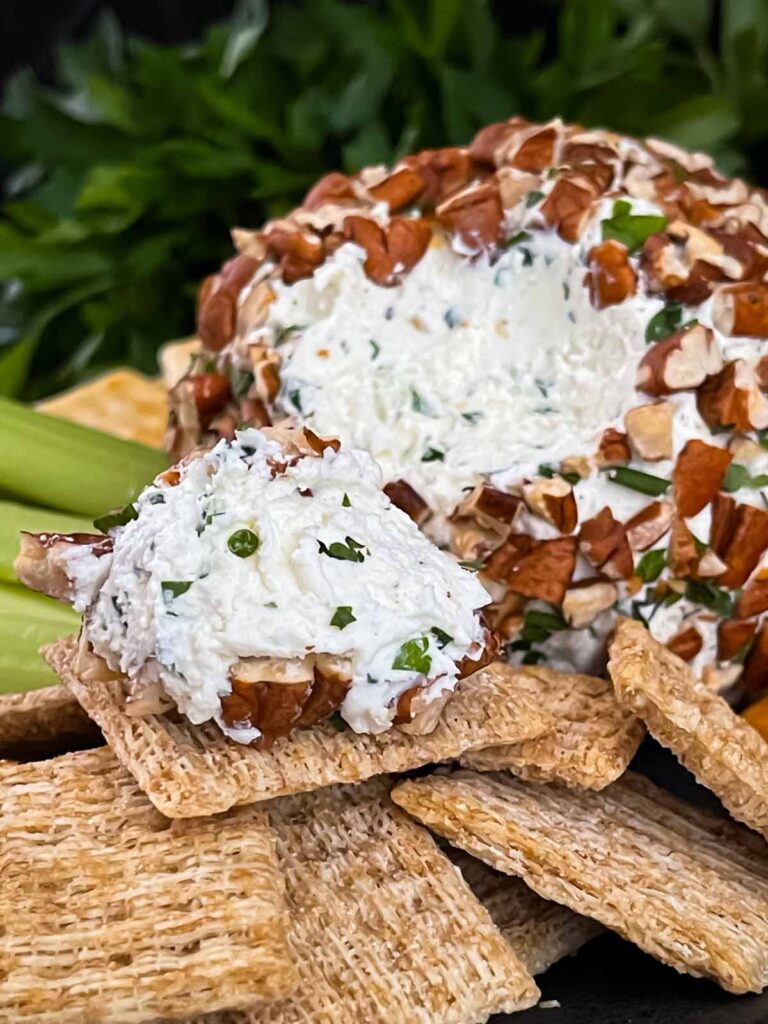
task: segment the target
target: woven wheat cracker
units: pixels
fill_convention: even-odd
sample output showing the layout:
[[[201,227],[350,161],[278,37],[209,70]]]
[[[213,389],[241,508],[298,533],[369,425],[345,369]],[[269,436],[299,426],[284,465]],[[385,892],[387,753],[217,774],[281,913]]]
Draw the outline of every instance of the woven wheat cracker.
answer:
[[[610,681],[581,674],[567,674],[540,667],[521,669],[499,664],[495,671],[505,673],[513,684],[528,695],[534,704],[553,716],[555,727],[541,736],[510,745],[491,747],[465,755],[461,763],[480,771],[510,770],[520,777],[532,781],[559,781],[574,787],[601,789],[610,784],[626,770],[642,739],[645,731],[641,721],[616,702]]]
[[[447,852],[451,859],[459,868],[473,892],[488,910],[493,921],[532,975],[541,974],[558,961],[577,952],[586,942],[603,931],[602,926],[592,919],[579,915],[558,904],[541,898],[521,880],[502,873],[460,850],[449,848]]]
[[[768,837],[768,744],[750,724],[734,713],[725,700],[700,683],[688,665],[652,638],[642,624],[628,619],[620,619],[610,649],[609,669],[618,698],[644,720],[657,740],[672,751],[700,782],[717,795],[732,816]]]
[[[709,977],[731,992],[761,991],[768,980],[768,861],[762,840],[727,820],[701,812],[672,797],[632,772],[601,792],[570,790],[558,784],[531,786],[506,773],[488,774],[460,771],[451,775],[434,775],[401,784],[391,794],[396,802],[451,842],[503,872],[518,875],[543,898],[553,900],[607,926],[681,972]]]
[[[0,757],[13,757],[17,759],[49,749],[64,748],[69,744],[77,748],[87,745],[96,745],[101,739],[101,733],[70,692],[63,686],[52,686],[23,693],[0,694]]]
[[[551,722],[524,694],[493,672],[480,672],[461,685],[432,734],[424,736],[409,736],[397,730],[378,736],[357,734],[348,729],[340,733],[331,723],[293,732],[268,750],[259,750],[228,740],[213,722],[200,727],[171,716],[131,717],[124,712],[122,683],[83,683],[75,672],[76,642],[72,639],[51,644],[44,652],[47,660],[102,730],[109,744],[159,810],[171,817],[188,817],[219,812],[228,808],[343,782],[356,782],[384,773],[404,771],[426,764],[456,758],[466,750],[539,735]]]
[[[0,1020],[41,1024],[77,1024],[103,1022],[126,1024],[162,1018],[176,1019],[228,1007],[247,1007],[260,1000],[282,998],[295,988],[296,975],[288,942],[283,880],[277,865],[274,834],[263,810],[239,810],[221,818],[173,823],[156,811],[106,747],[30,765],[0,764]]]
[[[256,1012],[218,1014],[204,1024],[471,1024],[498,1012],[510,1012],[535,1004],[539,994],[532,977],[503,938],[458,871],[438,849],[432,837],[391,804],[387,795],[388,783],[378,778],[359,786],[337,786],[275,801],[268,808],[278,839],[278,852],[285,876],[299,980],[297,992],[288,999]]]

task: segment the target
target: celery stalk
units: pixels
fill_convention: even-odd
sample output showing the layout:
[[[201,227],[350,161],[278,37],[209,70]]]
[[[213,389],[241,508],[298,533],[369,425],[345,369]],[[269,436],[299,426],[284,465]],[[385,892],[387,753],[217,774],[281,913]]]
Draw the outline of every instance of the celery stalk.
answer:
[[[92,523],[89,519],[77,517],[63,513],[0,500],[0,582],[16,582],[13,564],[19,549],[19,535],[22,530],[34,533],[51,532],[66,533],[95,532]]]
[[[79,629],[80,618],[71,608],[50,598],[27,591],[19,587],[0,585],[0,692],[19,692],[54,684],[57,678],[37,652],[41,645],[71,634]]]
[[[127,441],[97,430],[40,412],[16,402],[0,397],[0,488],[17,498],[30,502],[80,515],[96,516],[113,507],[124,505],[133,500],[142,488],[168,465],[164,453],[135,442]]]

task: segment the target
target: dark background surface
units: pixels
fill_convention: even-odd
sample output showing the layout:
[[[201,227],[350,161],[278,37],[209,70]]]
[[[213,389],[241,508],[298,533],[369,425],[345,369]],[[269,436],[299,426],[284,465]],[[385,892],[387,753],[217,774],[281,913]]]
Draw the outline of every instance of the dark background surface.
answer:
[[[560,1007],[548,1009],[535,1008],[510,1018],[494,1017],[494,1024],[507,1020],[528,1024],[760,1024],[768,1023],[768,997],[732,997],[710,983],[679,975],[613,935],[607,935],[595,940],[576,956],[557,965],[540,980],[543,1000],[558,1000]],[[60,41],[82,38],[104,4],[91,0],[0,0],[0,78],[26,63],[45,79],[51,74],[55,50]],[[204,5],[183,0],[115,0],[110,6],[127,30],[158,42],[178,42],[195,39],[206,25],[230,13],[232,0],[208,0]],[[697,787],[671,756],[649,741],[639,753],[636,766],[679,795],[707,805],[718,805],[711,795]],[[499,24],[503,29],[514,18],[516,32],[539,26],[549,32],[557,14],[554,3],[516,3],[500,1],[492,5]],[[768,0],[757,0],[754,7],[768,7]]]

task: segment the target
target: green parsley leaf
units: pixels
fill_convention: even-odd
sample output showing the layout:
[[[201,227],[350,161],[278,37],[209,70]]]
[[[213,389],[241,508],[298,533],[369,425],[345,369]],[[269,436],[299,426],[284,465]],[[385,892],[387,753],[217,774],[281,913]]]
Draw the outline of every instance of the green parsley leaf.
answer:
[[[230,551],[235,555],[241,558],[246,558],[255,553],[260,545],[260,539],[258,535],[250,529],[242,528],[232,533],[229,538],[227,544]]]
[[[760,489],[768,486],[768,475],[764,474],[753,476],[750,474],[748,468],[740,464],[732,463],[727,469],[722,482],[722,490],[731,493],[739,490],[743,488]]]
[[[298,412],[303,413],[303,410],[301,396],[301,392],[299,387],[288,392],[288,397],[295,408]]]
[[[166,601],[170,599],[175,598],[182,595],[188,591],[192,585],[192,581],[162,581],[161,585],[163,596]]]
[[[525,231],[519,231],[501,244],[500,249],[508,249],[518,245],[519,244],[525,242],[530,241],[532,237],[530,233]]]
[[[614,483],[651,496],[659,496],[666,493],[671,485],[671,481],[643,472],[626,467],[619,467],[608,471],[608,479]]]
[[[426,405],[418,392],[412,388],[411,391],[411,406],[412,410],[427,416],[428,413]]]
[[[129,522],[138,518],[138,512],[136,508],[133,504],[129,504],[120,509],[115,509],[93,520],[93,524],[96,529],[104,533],[108,533],[112,529],[125,525]]]
[[[525,204],[528,209],[539,203],[544,197],[544,192],[537,190],[532,190],[527,195]]]
[[[463,419],[472,425],[476,425],[479,420],[481,419],[483,414],[480,412],[465,412],[461,414]]]
[[[724,617],[729,617],[733,610],[733,599],[728,592],[709,581],[688,579],[686,582],[685,597],[692,602],[706,607]]]
[[[270,601],[265,604],[264,607],[275,609],[277,608],[277,603],[274,601]]]
[[[651,343],[663,340],[672,334],[679,328],[682,318],[682,306],[677,303],[672,303],[665,306],[651,318],[646,328],[645,335],[646,342]]]
[[[335,559],[356,562],[364,562],[364,556],[361,550],[364,546],[347,535],[344,543],[336,541],[326,546],[324,542],[318,540],[318,544],[320,553]]]
[[[540,464],[538,467],[538,474],[548,479],[552,479],[557,475],[564,479],[573,486],[577,484],[581,479],[578,473],[572,472],[562,472],[550,464]]]
[[[347,508],[351,507],[351,502],[347,493],[345,493],[343,497],[342,503],[342,507],[346,507]]]
[[[405,642],[400,648],[392,664],[393,670],[411,671],[427,675],[431,667],[431,657],[428,653],[429,643],[428,637],[419,637]]]
[[[342,630],[351,623],[357,621],[352,611],[351,606],[338,606],[333,616],[330,621],[330,625]]]
[[[292,333],[302,330],[304,327],[297,325],[286,325],[276,330],[273,343],[273,347],[277,348],[284,344],[289,338]]]
[[[483,560],[460,560],[458,563],[461,567],[469,571],[477,572],[485,568],[486,564]]]
[[[435,448],[429,447],[421,459],[422,462],[444,461],[445,453]]]
[[[635,567],[635,575],[639,576],[642,581],[646,583],[654,582],[661,574],[666,564],[667,554],[667,549],[655,549],[645,553]]]
[[[442,649],[453,641],[453,637],[439,627],[431,627],[430,632],[436,639],[437,644],[440,649]]]
[[[614,239],[624,244],[631,254],[639,251],[646,239],[664,229],[667,223],[666,217],[659,215],[650,215],[646,214],[636,215],[631,212],[632,208],[631,203],[625,200],[618,200],[614,203],[612,217],[602,220],[602,240]]]

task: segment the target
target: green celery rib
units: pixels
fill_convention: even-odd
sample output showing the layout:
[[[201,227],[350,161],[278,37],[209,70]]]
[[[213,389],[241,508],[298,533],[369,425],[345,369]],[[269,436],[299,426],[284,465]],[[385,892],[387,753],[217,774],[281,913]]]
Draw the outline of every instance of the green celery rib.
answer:
[[[52,599],[14,586],[0,585],[0,692],[22,692],[56,683],[56,676],[48,667],[38,652],[40,645],[77,632],[81,619],[71,608]]]
[[[96,516],[113,507],[125,505],[169,463],[164,453],[135,442],[127,441],[88,427],[42,413],[16,402],[0,397],[0,488],[16,498],[79,515]]]
[[[73,516],[65,513],[32,507],[7,501],[0,500],[0,582],[16,582],[16,577],[12,566],[19,549],[19,535],[22,530],[34,533],[50,532],[67,533],[94,532],[92,523],[89,519]]]

